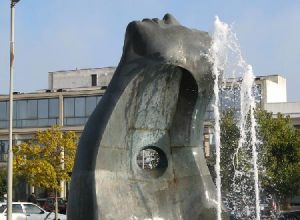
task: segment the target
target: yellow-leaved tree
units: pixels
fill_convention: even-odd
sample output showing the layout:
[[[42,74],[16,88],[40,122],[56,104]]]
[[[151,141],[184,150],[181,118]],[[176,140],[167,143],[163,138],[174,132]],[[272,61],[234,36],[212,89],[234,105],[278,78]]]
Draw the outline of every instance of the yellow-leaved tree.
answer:
[[[60,184],[61,181],[69,181],[73,166],[75,157],[77,141],[78,138],[74,131],[62,131],[59,126],[54,126],[46,130],[37,131],[33,139],[22,143],[13,147],[14,157],[13,166],[14,164],[14,174],[17,176],[22,176],[27,182],[29,184],[36,187],[41,187],[55,191],[56,203],[55,212],[55,216],[57,220],[57,192],[62,191]]]

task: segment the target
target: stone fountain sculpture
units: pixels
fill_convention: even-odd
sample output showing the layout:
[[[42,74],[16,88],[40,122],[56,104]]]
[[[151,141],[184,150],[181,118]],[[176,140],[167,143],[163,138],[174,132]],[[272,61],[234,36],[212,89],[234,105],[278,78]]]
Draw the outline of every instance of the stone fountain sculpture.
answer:
[[[87,122],[79,143],[71,183],[68,211],[68,220],[125,220],[129,219],[136,220],[154,219],[165,220],[216,220],[215,202],[215,187],[213,183],[205,161],[202,145],[203,140],[202,136],[204,115],[212,95],[213,79],[211,72],[211,66],[206,55],[210,46],[211,40],[207,32],[190,29],[179,24],[172,15],[166,14],[162,20],[156,19],[147,19],[132,22],[127,26],[122,58],[104,96]],[[155,154],[155,163],[141,164],[141,153],[149,150]]]

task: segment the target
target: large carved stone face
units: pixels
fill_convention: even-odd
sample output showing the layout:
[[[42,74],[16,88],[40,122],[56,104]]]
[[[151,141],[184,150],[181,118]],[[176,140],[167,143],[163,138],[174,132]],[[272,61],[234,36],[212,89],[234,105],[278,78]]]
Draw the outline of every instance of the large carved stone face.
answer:
[[[122,58],[119,66],[122,66],[132,62],[139,62],[142,60],[146,62],[152,61],[159,62],[163,64],[169,64],[181,67],[189,71],[193,76],[197,82],[199,88],[199,92],[202,92],[206,95],[211,93],[212,89],[213,77],[211,73],[211,64],[208,60],[207,56],[211,43],[211,38],[207,32],[191,29],[181,25],[172,15],[166,14],[161,21],[157,18],[151,19],[144,19],[141,21],[132,21],[127,27]]]
[[[72,175],[72,182],[70,193],[68,218],[73,220],[90,219],[151,219],[156,217],[160,219],[203,219],[210,220],[215,219],[215,190],[206,165],[201,145],[203,122],[205,110],[211,96],[213,82],[209,64],[206,54],[210,46],[210,38],[207,33],[182,26],[168,13],[162,20],[155,19],[131,22],[127,28],[122,58],[110,84],[98,105],[89,119],[81,136],[78,147],[76,159]],[[158,153],[161,162],[152,171],[146,170],[140,163],[146,149],[150,149]]]
[[[130,23],[127,28],[126,33],[123,57],[126,61],[130,61],[139,58],[161,59],[165,62],[176,63],[183,67],[190,65],[197,66],[201,56],[207,51],[210,44],[210,38],[207,32],[204,32],[188,28],[181,25],[179,23],[172,15],[166,14],[161,21],[157,18],[151,19],[144,19],[141,21],[135,21]]]

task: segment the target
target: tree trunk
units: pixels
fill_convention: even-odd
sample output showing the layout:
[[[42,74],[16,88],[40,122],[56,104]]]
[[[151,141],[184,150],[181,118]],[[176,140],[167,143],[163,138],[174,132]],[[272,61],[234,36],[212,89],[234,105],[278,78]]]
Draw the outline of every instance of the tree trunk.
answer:
[[[57,190],[55,190],[55,220],[58,220],[58,203],[57,194]]]
[[[289,205],[290,199],[289,197],[284,197],[281,201],[281,202],[280,206],[281,210],[289,210],[290,208],[290,203]]]

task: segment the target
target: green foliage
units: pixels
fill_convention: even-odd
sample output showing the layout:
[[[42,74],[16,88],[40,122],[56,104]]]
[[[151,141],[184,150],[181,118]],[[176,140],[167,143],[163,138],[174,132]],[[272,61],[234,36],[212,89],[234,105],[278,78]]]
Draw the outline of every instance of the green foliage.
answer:
[[[256,110],[256,119],[258,123],[258,133],[261,143],[259,147],[259,160],[261,167],[259,177],[263,189],[272,194],[283,201],[285,201],[300,189],[300,130],[296,129],[292,127],[290,118],[279,114],[274,118],[271,113],[261,110]],[[234,114],[231,110],[222,114],[221,123],[221,166],[222,186],[225,193],[229,191],[232,183],[234,171],[234,164],[237,168],[235,160],[240,158],[234,158],[238,145],[239,131],[234,118]]]
[[[4,193],[5,195],[7,191],[7,172],[6,168],[2,167],[0,169],[0,197],[4,197]]]
[[[234,153],[235,153],[238,146],[239,134],[239,130],[234,119],[234,112],[232,111],[226,111],[228,112],[223,112],[221,119],[220,127],[221,129],[221,159],[220,163],[221,169],[222,185],[223,191],[227,192],[230,191],[233,179],[234,171]]]
[[[30,141],[22,143],[13,147],[14,155],[14,170],[16,175],[24,177],[29,184],[33,186],[56,190],[56,191],[60,191],[60,181],[64,180],[68,181],[70,179],[69,174],[72,170],[73,167],[76,149],[77,137],[75,133],[71,131],[63,132],[57,125],[47,130],[38,131],[33,139]]]
[[[300,187],[300,130],[293,128],[289,117],[285,117],[281,114],[278,114],[276,118],[273,118],[271,113],[267,113],[266,111],[259,110],[257,113],[257,119],[260,126],[259,131],[262,143],[261,152],[263,156],[261,159],[262,164],[265,168],[265,172],[262,172],[260,177],[262,181],[263,187],[283,201],[285,201],[295,193],[297,192]]]

